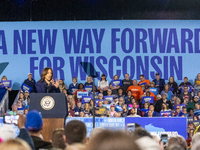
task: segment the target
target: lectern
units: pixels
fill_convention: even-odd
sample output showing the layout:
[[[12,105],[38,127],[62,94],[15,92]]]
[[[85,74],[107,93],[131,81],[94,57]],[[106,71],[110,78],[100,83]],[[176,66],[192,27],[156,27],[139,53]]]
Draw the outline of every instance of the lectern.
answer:
[[[42,135],[45,141],[47,141],[51,140],[51,135],[53,131],[57,128],[63,128],[65,123],[65,120],[68,114],[67,100],[65,94],[63,93],[31,93],[30,96],[30,106],[29,110],[35,110],[39,111],[42,115],[43,119],[43,124]]]

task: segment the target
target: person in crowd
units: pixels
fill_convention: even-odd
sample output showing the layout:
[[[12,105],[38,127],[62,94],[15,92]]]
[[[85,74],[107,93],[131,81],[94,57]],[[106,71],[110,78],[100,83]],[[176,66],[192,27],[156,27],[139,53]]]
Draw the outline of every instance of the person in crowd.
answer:
[[[181,100],[176,96],[178,95],[172,95],[171,98],[170,102],[171,102],[173,108],[175,105],[180,105],[176,103],[176,100],[179,99],[179,103],[181,104]],[[177,100],[177,102],[178,102],[178,101]]]
[[[187,144],[185,139],[183,138],[185,137],[183,137],[179,135],[180,136],[172,137],[168,140],[167,149],[170,150],[176,150],[174,149],[179,150],[187,150]]]
[[[5,81],[8,80],[6,76],[3,76],[1,79],[1,81]],[[6,90],[11,91],[13,89],[10,87],[5,87]],[[0,88],[2,84],[3,83],[0,83]]]
[[[148,97],[149,96],[152,96],[155,102],[156,98],[156,97],[154,93],[152,92],[150,92],[149,86],[146,86],[144,87],[145,91],[142,97],[147,96],[147,93],[149,93]]]
[[[109,84],[107,80],[106,81],[106,77],[105,74],[103,74],[101,75],[101,79],[102,80],[98,81],[98,90],[104,95],[106,95],[106,91],[108,90]]]
[[[149,110],[150,103],[149,102],[145,102],[144,104],[144,108],[142,110],[141,108],[142,116],[146,115],[144,114],[147,113]]]
[[[121,113],[121,117],[127,117],[128,113],[127,105],[125,104],[122,105],[122,109],[123,111]]]
[[[69,94],[74,95],[77,89],[78,89],[78,85],[80,85],[76,82],[78,81],[76,77],[73,77],[72,80],[72,82],[69,86]]]
[[[25,116],[28,112],[28,109],[24,109],[24,114]]]
[[[99,127],[95,128],[94,127],[90,133],[89,137],[89,141],[90,141],[96,136],[100,133],[106,129]]]
[[[83,111],[82,104],[80,101],[78,101],[76,106],[77,106],[79,112],[82,111]]]
[[[187,95],[189,97],[189,101],[193,100],[192,99],[192,96],[190,92],[188,92],[188,86],[186,84],[184,87],[184,92],[179,95],[180,99],[181,99],[181,103],[185,102],[184,101],[184,97]]]
[[[144,90],[147,85],[149,88],[150,84],[150,80],[144,78],[146,77],[144,75],[140,75],[140,80],[138,84],[140,86],[142,86],[140,87]]]
[[[41,79],[35,84],[37,93],[60,93],[59,84],[58,80],[55,80],[54,82],[53,77],[53,71],[52,69],[47,67],[48,68],[44,68],[41,75]]]
[[[64,140],[67,148],[66,150],[67,150],[75,144],[77,144],[77,143],[82,145],[83,147],[85,143],[86,145],[87,139],[86,134],[87,136],[87,130],[85,125],[82,121],[76,120],[71,120],[70,123],[69,121],[65,127],[65,136]]]
[[[137,104],[137,102],[133,102],[132,108],[134,108],[137,115],[142,116],[142,113],[141,110],[139,109],[139,105]],[[131,109],[128,111],[128,115],[130,115],[131,114]],[[130,108],[131,108],[131,107]]]
[[[197,96],[195,96],[193,101],[191,102],[190,100],[187,106],[187,110],[189,111],[190,109],[194,110],[196,102],[197,103],[199,104],[199,97]]]
[[[77,92],[86,92],[86,90],[84,90],[84,86],[81,82],[78,86],[78,91],[77,89],[75,93],[74,96],[75,94],[76,103],[79,101],[81,101],[81,99],[77,98]]]
[[[72,100],[71,102],[71,106],[70,110],[72,110],[75,114],[76,117],[80,116],[79,115],[79,109],[76,107],[75,100]]]
[[[65,94],[66,98],[68,95],[67,90],[64,88],[63,89],[61,92]]]
[[[113,90],[109,89],[107,91],[107,96],[112,96],[112,91]],[[101,94],[103,95],[102,92]]]
[[[181,92],[184,87],[184,86],[188,86],[186,87],[191,86],[193,85],[189,82],[188,81],[188,77],[184,77],[184,82],[181,82],[180,86],[179,84],[179,93],[183,93]]]
[[[159,113],[160,113],[162,107],[162,103],[167,103],[169,107],[169,109],[172,109],[172,104],[171,103],[167,98],[167,94],[165,93],[162,94],[162,99],[158,100],[155,106],[155,111]]]
[[[22,105],[25,109],[27,106],[28,104],[29,106],[28,101],[30,99],[29,96],[29,92],[27,91],[25,91],[24,94],[24,100],[22,100]]]
[[[30,110],[26,116],[26,118],[25,129],[27,130],[31,137],[34,143],[34,145],[36,150],[43,149],[49,149],[53,148],[52,143],[48,142],[47,142],[41,139],[41,132],[43,125],[43,121],[41,115],[38,111],[34,110],[31,111]]]
[[[120,97],[118,103],[117,101],[117,105],[122,106],[123,105],[125,101],[124,101],[123,97]]]
[[[172,95],[173,95],[172,90],[171,92],[169,84],[165,84],[164,88],[165,89],[161,91],[161,95],[164,93],[168,94],[167,95],[167,99],[170,100]]]
[[[176,98],[174,104],[174,106],[180,105],[181,104],[181,100],[178,98]]]
[[[68,117],[75,117],[75,113],[71,108],[71,104],[72,103],[68,102]]]
[[[162,103],[162,106],[161,111],[171,111],[171,108],[170,110],[167,103]]]
[[[181,114],[181,110],[180,106],[177,106],[176,109],[172,115],[172,116],[176,117],[180,117],[182,113]]]
[[[113,86],[111,81],[110,86],[109,84],[111,91],[112,89],[112,94],[114,95],[118,95],[118,88],[119,90],[120,86]],[[119,76],[117,75],[116,74],[113,78],[113,80],[119,80]]]
[[[149,111],[152,111],[149,113],[152,113],[152,117],[160,117],[160,114],[154,111],[154,105],[152,104],[150,104],[149,109]],[[147,114],[146,112],[144,116],[145,117],[149,116],[148,112]]]
[[[184,103],[186,107],[187,106],[189,102],[189,96],[187,95],[184,96],[184,100],[183,105]]]
[[[98,101],[98,105],[97,106],[99,110],[99,114],[105,116],[106,116],[106,111],[107,111],[106,107],[102,106],[103,102],[102,104],[102,101]]]
[[[92,77],[90,76],[87,77],[87,82],[85,82],[84,86],[87,86],[92,88],[93,84]]]
[[[143,91],[141,87],[137,85],[137,81],[135,78],[133,81],[133,85],[129,86],[127,90],[127,91],[131,90],[132,94],[132,96],[134,96],[136,100],[140,100],[143,94]]]
[[[79,112],[79,117],[85,117],[84,114],[84,112],[82,111]]]
[[[114,96],[113,98],[113,102],[110,103],[110,105],[117,105],[118,101],[118,100],[117,96]]]
[[[130,107],[131,109],[136,101],[134,96],[131,96],[131,100],[129,104],[128,105],[129,109]]]
[[[32,77],[32,73],[28,73],[28,77],[25,81],[24,79],[24,84],[25,84],[32,88],[30,92],[32,93],[36,93],[36,87],[35,86],[36,82]]]
[[[19,139],[11,139],[6,141],[1,144],[0,145],[0,149],[3,150],[31,150],[31,148],[24,140],[17,138]]]
[[[162,93],[160,92],[164,89],[165,81],[165,80],[160,78],[160,75],[157,71],[156,75],[156,79],[153,80],[154,84],[155,82],[155,87],[156,87],[159,94]]]
[[[123,90],[124,89],[120,88],[118,90],[118,96],[117,94],[118,98],[121,97],[125,98],[125,95],[123,94]]]
[[[98,94],[98,99],[104,100],[103,99],[103,94],[101,93]],[[111,91],[111,90],[110,89],[110,91]]]
[[[88,118],[91,114],[89,106],[89,103],[85,103],[84,108],[84,110],[81,110],[84,112],[84,116],[88,116]]]
[[[189,109],[188,117],[194,117],[194,110],[193,109]]]
[[[106,115],[106,117],[111,117],[111,111],[109,110],[107,110]]]
[[[150,82],[150,86],[151,88],[155,88],[155,83],[154,82]]]
[[[68,88],[66,84],[64,83],[63,79],[60,79],[59,82],[59,88],[61,93],[63,90],[63,89],[68,90]]]
[[[121,116],[120,113],[116,112],[115,114],[114,112],[114,117],[120,117]]]
[[[139,114],[138,116],[134,108],[132,108],[131,111],[130,115],[126,116],[129,117],[141,117]]]
[[[111,112],[110,117],[114,117],[115,112],[116,113],[115,109],[115,105],[111,105],[110,108]]]
[[[24,92],[22,92],[24,91],[20,92],[18,100],[24,100]]]
[[[95,107],[95,117],[100,117],[99,110],[99,108],[97,107]]]
[[[25,108],[22,106],[22,101],[18,100],[17,103],[17,107],[18,113],[23,114]]]
[[[170,90],[171,90],[173,94],[177,94],[178,90],[178,84],[175,82],[174,77],[171,76],[169,79],[168,85],[170,86]]]
[[[109,104],[109,103],[108,99],[104,99],[103,102],[103,104]]]
[[[72,95],[68,95],[67,98],[67,102],[71,103],[72,99],[73,101],[74,99]]]
[[[197,133],[193,135],[192,140],[192,146],[191,150],[198,150],[196,149],[200,148],[200,142],[199,144],[200,138],[200,133]]]
[[[187,117],[188,116],[187,109],[185,106],[183,107],[182,108],[182,112],[181,110],[180,116],[185,117]]]
[[[125,79],[122,80],[122,84],[123,94],[126,95],[127,95],[127,90],[129,86],[133,85],[133,81],[129,78],[129,74],[127,72],[125,75]]]
[[[12,106],[12,111],[8,111],[7,114],[10,115],[16,115],[18,112],[18,106],[15,102]]]
[[[147,113],[148,118],[149,117],[153,117],[153,114],[151,110],[150,109]]]
[[[125,102],[127,105],[131,103],[131,99],[132,93],[130,89],[128,92],[127,90],[127,96],[124,97]]]
[[[140,149],[133,139],[126,133],[122,131],[117,131],[105,130],[100,132],[89,141],[87,148],[87,150],[134,150],[140,150]]]
[[[92,98],[89,102],[89,107],[91,111],[93,108],[93,101]]]
[[[65,142],[63,136],[64,138],[65,133],[64,128],[57,128],[59,129],[55,129],[52,133],[52,144],[54,148],[54,149],[51,150],[64,150],[66,147]]]

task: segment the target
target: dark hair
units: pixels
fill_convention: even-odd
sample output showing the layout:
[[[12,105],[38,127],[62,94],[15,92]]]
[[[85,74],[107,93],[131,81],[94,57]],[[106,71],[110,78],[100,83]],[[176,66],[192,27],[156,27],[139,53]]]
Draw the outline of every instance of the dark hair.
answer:
[[[79,90],[81,85],[82,85],[84,90],[84,85],[81,83],[78,84],[78,88]]]
[[[103,81],[102,80],[103,75],[105,77],[105,81],[107,81],[106,78],[105,74],[102,74],[101,76],[101,80],[99,81]]]
[[[143,73],[141,76],[140,74],[140,77],[144,77]]]
[[[181,146],[182,149],[187,150],[187,144],[184,138],[182,137],[176,136],[178,137],[171,137],[168,141],[168,146],[167,146],[170,150],[170,147],[174,145],[178,145]]]
[[[148,137],[153,138],[151,134],[145,129],[141,128],[143,127],[138,127],[137,129],[136,127],[133,133],[134,137],[132,137],[136,139],[136,140],[143,137],[147,136]]]
[[[56,148],[65,149],[66,146],[64,140],[63,136],[64,134],[64,129],[62,128],[58,129],[57,129],[52,132],[52,145]]]
[[[73,77],[72,80],[75,79],[77,83],[77,78],[75,77]]]
[[[87,131],[85,124],[81,121],[77,120],[73,120],[69,122],[68,122],[66,126],[65,127],[65,134],[67,143],[70,145],[74,143],[83,143],[83,141],[86,137]]]
[[[53,79],[53,70],[51,68],[47,67],[45,68],[44,68],[41,74],[41,79],[40,79],[43,83],[45,81],[45,77],[48,73],[49,68],[50,69],[52,73],[52,75],[51,79]]]

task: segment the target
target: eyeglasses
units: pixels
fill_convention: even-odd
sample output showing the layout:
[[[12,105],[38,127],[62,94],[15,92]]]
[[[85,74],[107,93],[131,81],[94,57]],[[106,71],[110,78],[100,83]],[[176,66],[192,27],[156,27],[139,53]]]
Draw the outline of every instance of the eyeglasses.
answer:
[[[181,108],[177,108],[175,109],[179,109]]]

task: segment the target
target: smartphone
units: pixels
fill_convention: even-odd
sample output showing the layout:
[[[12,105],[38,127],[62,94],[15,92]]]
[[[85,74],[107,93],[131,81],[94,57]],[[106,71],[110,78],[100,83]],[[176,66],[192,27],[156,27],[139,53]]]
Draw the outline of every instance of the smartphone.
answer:
[[[19,115],[5,115],[3,118],[3,122],[6,124],[18,124]]]
[[[163,143],[163,145],[166,145],[168,141],[168,135],[166,134],[161,134],[161,140]]]
[[[135,130],[135,123],[128,123],[127,126],[127,132],[131,132]]]

